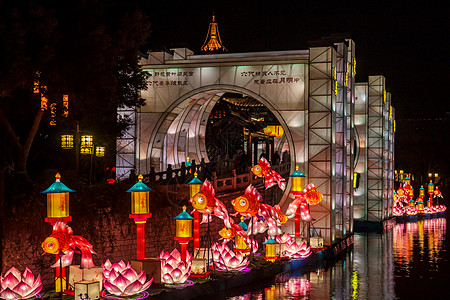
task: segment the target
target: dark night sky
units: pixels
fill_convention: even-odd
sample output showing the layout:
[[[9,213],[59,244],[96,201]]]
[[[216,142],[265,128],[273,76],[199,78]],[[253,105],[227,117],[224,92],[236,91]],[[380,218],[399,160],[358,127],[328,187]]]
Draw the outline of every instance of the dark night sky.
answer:
[[[434,1],[412,2],[384,1],[243,1],[239,2],[229,1],[199,3],[195,1],[149,1],[135,0],[150,16],[153,31],[149,41],[149,49],[154,50],[168,49],[172,47],[188,47],[197,53],[205,38],[212,13],[215,13],[223,43],[232,52],[241,52],[273,50],[306,49],[309,41],[336,33],[348,34],[355,41],[357,62],[357,82],[367,81],[367,75],[382,75],[386,77],[387,90],[391,92],[397,118],[397,161],[401,161],[407,149],[417,148],[428,139],[424,147],[433,147],[428,130],[433,130],[433,125],[429,128],[414,128],[418,124],[406,123],[408,119],[422,117],[450,117],[450,103],[447,99],[450,65],[450,24],[448,17],[450,11],[444,4],[434,5]],[[436,138],[435,151],[441,152],[439,157],[449,156],[441,150],[448,144],[441,134],[431,134],[431,139]],[[429,156],[427,152],[417,153],[407,150],[412,156]],[[407,137],[415,134],[419,138],[414,142]]]
[[[186,46],[197,52],[204,41],[212,13],[215,13],[223,43],[232,52],[240,52],[272,50],[306,49],[308,40],[315,40],[334,33],[348,33],[356,43],[357,63],[357,81],[366,81],[368,75],[383,74],[387,79],[387,87],[392,94],[398,117],[409,115],[407,110],[413,111],[442,112],[450,109],[444,97],[449,79],[450,59],[448,55],[449,48],[450,24],[448,20],[449,9],[443,6],[435,6],[426,1],[419,5],[409,3],[402,5],[391,2],[371,1],[355,1],[356,5],[341,1],[326,2],[322,1],[249,1],[243,2],[223,1],[219,4],[207,3],[199,4],[194,1],[169,1],[149,2],[138,1],[150,16],[153,32],[149,41],[149,49],[160,50],[164,48]]]

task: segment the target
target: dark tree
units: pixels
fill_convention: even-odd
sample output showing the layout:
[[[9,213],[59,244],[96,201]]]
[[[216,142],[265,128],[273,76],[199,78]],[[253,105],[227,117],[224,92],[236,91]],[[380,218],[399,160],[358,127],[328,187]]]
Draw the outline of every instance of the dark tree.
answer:
[[[119,105],[137,106],[144,105],[144,100],[140,96],[140,90],[146,88],[146,73],[139,68],[139,48],[146,43],[150,33],[150,24],[148,18],[140,11],[133,8],[124,1],[76,0],[60,1],[0,1],[0,213],[0,219],[3,220],[4,196],[4,179],[10,174],[22,174],[28,181],[27,168],[31,161],[40,162],[45,154],[53,161],[51,139],[67,129],[75,129],[76,123],[82,128],[92,132],[113,150],[114,139],[127,126],[126,121],[121,124],[117,120],[116,110]],[[49,126],[50,110],[41,110],[39,94],[32,93],[36,72],[40,72],[39,84],[47,86],[48,101],[57,103],[57,126]],[[64,94],[69,95],[69,113],[67,117],[62,116],[62,98]],[[114,158],[114,153],[110,151],[110,156]]]

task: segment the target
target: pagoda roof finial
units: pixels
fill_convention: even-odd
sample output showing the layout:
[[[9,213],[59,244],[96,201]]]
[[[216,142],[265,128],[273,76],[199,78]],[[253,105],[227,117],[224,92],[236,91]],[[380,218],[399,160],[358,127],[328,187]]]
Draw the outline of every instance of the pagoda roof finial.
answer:
[[[228,50],[224,47],[220,38],[219,32],[218,25],[215,21],[215,17],[214,12],[212,16],[212,21],[209,26],[207,35],[204,43],[200,50],[203,52],[224,52]]]

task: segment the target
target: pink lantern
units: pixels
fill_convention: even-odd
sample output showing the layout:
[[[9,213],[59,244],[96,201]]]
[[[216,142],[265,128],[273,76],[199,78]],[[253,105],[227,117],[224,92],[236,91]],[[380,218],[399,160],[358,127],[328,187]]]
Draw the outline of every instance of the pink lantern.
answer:
[[[213,258],[217,268],[224,271],[241,271],[245,269],[249,264],[248,257],[244,257],[244,255],[240,252],[235,252],[232,250],[225,244],[214,243],[211,247],[213,251]]]
[[[164,251],[163,250],[158,258],[162,259],[161,263],[162,281],[168,284],[181,284],[185,282],[190,275],[191,271],[191,267],[192,255],[186,250],[186,258],[183,262],[180,252],[175,248],[171,253]]]
[[[311,253],[311,247],[308,247],[306,243],[302,242],[301,244],[298,244],[293,240],[286,242],[286,252],[289,257],[299,259],[304,259],[308,257]]]
[[[6,272],[4,277],[0,276],[1,287],[0,292],[0,298],[10,300],[30,298],[38,294],[42,289],[42,283],[39,274],[36,280],[31,272],[27,267],[22,275],[16,268],[13,267]]]
[[[110,260],[108,260],[102,265],[103,269],[103,274],[104,286],[107,291],[112,294],[119,296],[127,296],[136,294],[144,291],[149,288],[153,281],[153,278],[146,282],[147,278],[145,271],[142,269],[139,275],[131,266],[129,261],[126,265],[122,260],[118,263],[111,264]]]

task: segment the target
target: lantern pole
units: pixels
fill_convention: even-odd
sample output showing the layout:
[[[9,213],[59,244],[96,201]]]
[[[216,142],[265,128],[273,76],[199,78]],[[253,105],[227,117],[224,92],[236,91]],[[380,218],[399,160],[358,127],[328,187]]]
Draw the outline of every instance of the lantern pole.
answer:
[[[176,221],[176,236],[173,238],[180,244],[181,252],[181,260],[186,263],[186,258],[187,246],[190,240],[193,240],[192,233],[192,222],[193,218],[186,211],[186,206],[183,206],[183,211],[179,215],[174,218]]]
[[[131,188],[127,192],[131,192],[131,214],[129,214],[129,218],[134,220],[136,224],[137,242],[137,260],[141,260],[145,259],[145,226],[147,219],[151,218],[152,215],[149,211],[149,191],[154,191],[142,182],[143,178],[142,173],[138,177],[138,182]]]
[[[194,224],[193,229],[194,248],[199,250],[200,246],[199,227],[199,212],[195,209],[193,224]],[[200,192],[201,187],[202,183],[197,177],[197,172],[194,173],[194,178],[188,183],[190,192],[190,196],[191,198]]]
[[[61,176],[58,172],[55,176],[55,182],[48,188],[41,193],[47,194],[47,217],[43,220],[47,223],[51,223],[52,227],[56,224],[55,223],[59,221],[65,223],[66,225],[68,221],[72,221],[72,218],[69,214],[69,193],[75,191],[65,186],[60,180]],[[55,268],[55,292],[58,292],[59,287],[61,294],[63,291],[63,281],[66,281],[65,274],[65,269],[60,266]],[[58,260],[58,256],[56,256],[56,263]],[[58,280],[60,281],[60,285],[58,285]]]
[[[299,170],[299,166],[297,165],[295,171],[289,176],[292,177],[292,187],[290,192],[294,197],[296,199],[300,197],[302,192],[302,181],[303,177],[305,177]],[[300,210],[300,206],[299,204],[295,213],[295,219],[294,217],[295,225],[295,237],[300,237],[300,223],[301,219]]]
[[[427,206],[430,207],[433,205],[432,202],[432,197],[434,193],[434,183],[433,185],[432,180],[430,180],[430,183],[428,185],[428,192],[430,196],[429,195],[429,199],[427,203]]]

